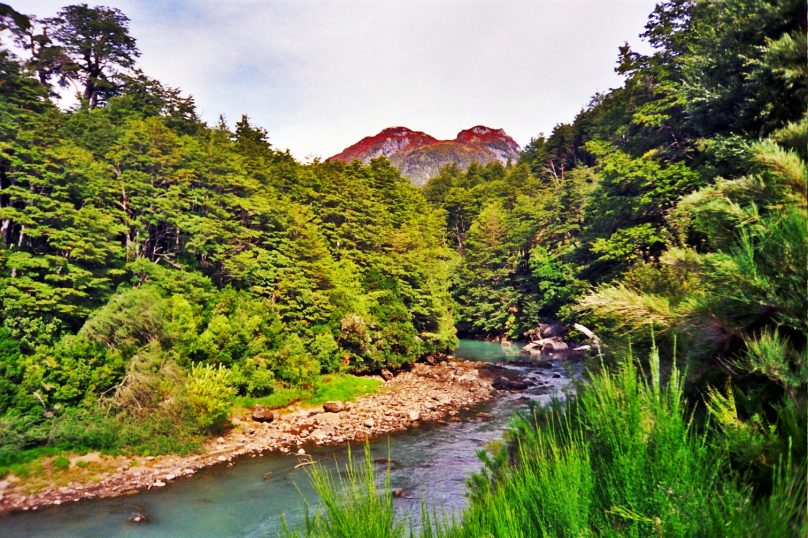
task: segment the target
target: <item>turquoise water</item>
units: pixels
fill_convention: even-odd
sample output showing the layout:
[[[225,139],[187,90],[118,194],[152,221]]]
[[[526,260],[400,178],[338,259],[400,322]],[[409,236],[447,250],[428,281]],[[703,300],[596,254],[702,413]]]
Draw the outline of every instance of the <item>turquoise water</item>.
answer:
[[[292,455],[268,454],[264,456],[239,460],[231,467],[221,465],[206,469],[187,479],[180,479],[166,487],[121,498],[86,501],[0,517],[0,536],[121,537],[140,537],[277,536],[282,516],[292,526],[300,524],[304,516],[305,500],[316,504],[316,496],[309,485],[305,469],[293,469],[299,460]],[[527,378],[540,378],[546,385],[523,393],[499,393],[496,399],[464,414],[461,421],[440,425],[425,425],[372,443],[373,458],[391,458],[391,487],[405,491],[406,498],[394,499],[401,514],[416,518],[421,499],[427,499],[449,511],[460,511],[465,503],[465,478],[481,466],[475,453],[488,441],[498,439],[514,413],[526,406],[525,397],[542,401],[561,394],[570,381],[564,368],[554,363],[552,370],[506,365],[510,369],[518,370]],[[490,362],[502,362],[519,357],[519,346],[504,348],[497,343],[463,340],[454,354],[459,357]],[[333,468],[336,461],[344,463],[348,457],[345,446],[309,450],[314,458]],[[146,512],[150,518],[147,523],[129,523],[128,518],[134,512]],[[355,453],[361,456],[362,447],[355,447]],[[493,416],[477,417],[481,411]]]
[[[509,345],[504,345],[494,342],[488,342],[479,340],[465,339],[461,339],[459,345],[453,354],[458,357],[471,360],[490,362],[500,362],[518,359],[526,359],[526,355],[522,354],[521,350],[525,343],[523,342],[514,342]]]

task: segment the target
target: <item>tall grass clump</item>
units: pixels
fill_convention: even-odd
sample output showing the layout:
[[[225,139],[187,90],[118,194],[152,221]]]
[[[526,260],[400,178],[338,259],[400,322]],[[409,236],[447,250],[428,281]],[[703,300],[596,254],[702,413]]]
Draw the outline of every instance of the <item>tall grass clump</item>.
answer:
[[[805,507],[805,467],[783,460],[771,467],[774,487],[770,495],[756,495],[743,476],[730,468],[725,444],[713,443],[713,430],[709,422],[697,430],[683,398],[682,375],[674,368],[665,385],[660,381],[658,353],[653,350],[650,362],[650,376],[646,376],[631,357],[623,360],[613,372],[603,368],[591,375],[591,383],[581,387],[576,398],[561,408],[536,409],[530,418],[518,418],[510,457],[498,466],[489,462],[485,477],[477,477],[472,488],[472,502],[454,536],[776,536],[804,536],[807,529]]]
[[[728,449],[708,419],[698,426],[683,397],[682,374],[674,367],[664,383],[661,378],[657,350],[653,350],[647,374],[632,357],[625,358],[612,370],[603,367],[590,375],[590,382],[582,385],[574,399],[548,407],[535,409],[528,415],[516,419],[509,434],[511,443],[498,454],[486,457],[485,468],[470,481],[470,504],[457,523],[432,515],[426,507],[420,530],[408,529],[394,517],[388,477],[381,489],[368,460],[360,473],[351,472],[337,483],[318,468],[311,474],[325,507],[308,523],[305,536],[447,536],[451,537],[624,536],[803,536],[807,535],[805,465],[785,458],[769,466],[773,488],[767,492],[754,491],[748,476],[732,469]]]
[[[391,491],[389,469],[380,485],[369,450],[366,444],[364,461],[360,464],[355,461],[349,448],[348,460],[343,473],[337,473],[336,479],[332,472],[318,464],[312,466],[309,475],[312,483],[323,505],[313,511],[311,506],[307,505],[307,512],[304,529],[300,531],[284,530],[288,538],[304,536],[308,537],[353,538],[357,537],[378,538],[393,538],[406,536],[406,523],[396,520],[393,505],[393,495]]]

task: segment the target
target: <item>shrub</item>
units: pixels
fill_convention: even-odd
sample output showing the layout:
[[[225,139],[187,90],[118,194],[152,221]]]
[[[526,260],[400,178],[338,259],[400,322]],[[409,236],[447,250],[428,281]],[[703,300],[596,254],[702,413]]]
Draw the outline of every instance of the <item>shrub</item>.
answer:
[[[68,470],[70,466],[70,461],[67,457],[63,456],[56,456],[51,462],[52,466],[55,470],[64,471]]]
[[[21,370],[19,365],[20,351],[20,346],[18,342],[12,338],[10,332],[4,327],[0,327],[0,415],[3,414],[10,405],[20,379]]]
[[[220,293],[207,326],[200,336],[197,348],[198,357],[210,361],[230,365],[246,358],[264,356],[277,347],[280,340],[281,325],[277,314],[270,303],[242,292],[237,292],[228,288]]]
[[[113,296],[107,304],[94,312],[78,333],[87,339],[101,343],[118,350],[127,358],[134,354],[139,348],[153,341],[166,342],[165,328],[171,320],[172,310],[171,304],[157,288],[149,286],[124,290]]]
[[[71,405],[90,402],[121,380],[124,372],[124,361],[117,352],[81,336],[68,335],[62,338],[53,348],[41,350],[35,355],[23,359],[23,377],[19,388],[20,392],[39,395],[47,405],[57,411]]]
[[[231,381],[233,386],[237,387],[239,395],[253,396],[257,397],[264,396],[271,394],[274,389],[275,377],[273,373],[269,368],[268,362],[261,357],[245,359],[242,363],[233,365],[231,372]]]
[[[324,331],[317,334],[309,346],[312,355],[321,365],[324,372],[338,372],[343,366],[339,346],[330,331]]]
[[[222,366],[215,367],[210,365],[197,364],[191,368],[184,386],[185,392],[183,401],[194,422],[201,431],[215,431],[224,426],[228,419],[228,414],[231,400],[235,397],[236,391],[230,384],[230,371]]]
[[[120,434],[121,426],[115,418],[108,416],[98,406],[88,409],[71,409],[63,415],[54,420],[52,432],[52,442],[67,450],[74,450],[79,451],[90,450],[111,451],[121,447],[122,441]]]
[[[300,337],[294,334],[287,336],[285,342],[275,355],[273,359],[273,368],[279,378],[295,386],[310,386],[313,382],[315,377],[320,371],[320,365],[306,349]]]

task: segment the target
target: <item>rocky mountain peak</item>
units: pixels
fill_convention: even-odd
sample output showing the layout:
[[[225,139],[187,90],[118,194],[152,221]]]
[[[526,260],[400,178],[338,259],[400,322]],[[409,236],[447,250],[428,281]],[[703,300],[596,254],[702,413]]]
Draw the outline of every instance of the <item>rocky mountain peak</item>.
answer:
[[[510,138],[503,129],[495,129],[480,125],[471,128],[463,130],[459,132],[456,139],[460,141],[473,141],[505,138],[510,140]]]
[[[460,131],[455,140],[439,140],[421,131],[414,131],[406,127],[389,127],[372,136],[366,137],[329,159],[345,162],[356,160],[367,162],[376,157],[385,156],[407,177],[414,183],[419,185],[425,183],[428,178],[438,174],[440,168],[454,163],[464,170],[473,162],[484,164],[496,161],[504,163],[518,158],[521,148],[504,130],[478,125],[471,128]]]
[[[329,159],[349,162],[356,160],[367,162],[372,159],[381,156],[389,157],[398,152],[406,150],[410,150],[438,141],[434,137],[422,132],[412,130],[406,127],[400,126],[386,128],[375,135],[366,137]]]

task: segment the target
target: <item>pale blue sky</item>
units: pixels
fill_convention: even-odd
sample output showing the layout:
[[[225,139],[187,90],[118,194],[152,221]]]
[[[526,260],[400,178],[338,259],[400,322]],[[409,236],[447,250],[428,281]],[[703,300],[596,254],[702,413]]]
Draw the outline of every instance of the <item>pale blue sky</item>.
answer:
[[[556,123],[570,121],[594,93],[620,85],[620,79],[614,72],[618,46],[625,40],[642,50],[639,36],[655,3],[651,0],[282,0],[111,0],[97,3],[121,8],[131,19],[131,30],[142,52],[139,64],[149,75],[194,96],[204,119],[213,123],[221,112],[231,124],[243,113],[268,130],[271,142],[280,149],[289,148],[301,161],[314,156],[328,157],[364,136],[373,134],[388,126],[402,125],[443,138],[453,138],[459,130],[478,124],[504,129],[523,145],[540,132],[548,133]],[[69,1],[39,0],[10,0],[12,7],[23,12],[49,17]]]

